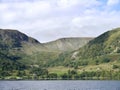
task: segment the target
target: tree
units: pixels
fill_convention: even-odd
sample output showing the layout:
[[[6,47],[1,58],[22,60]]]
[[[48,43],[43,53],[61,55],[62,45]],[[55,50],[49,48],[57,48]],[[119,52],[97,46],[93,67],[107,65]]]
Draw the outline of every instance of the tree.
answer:
[[[113,65],[112,69],[113,68],[114,69],[118,69],[120,67],[117,65]]]
[[[52,79],[56,80],[57,78],[57,74],[55,73],[52,73],[48,74],[48,79]]]
[[[67,80],[68,78],[68,77],[67,73],[63,73],[65,74],[61,75],[61,77],[63,80]]]

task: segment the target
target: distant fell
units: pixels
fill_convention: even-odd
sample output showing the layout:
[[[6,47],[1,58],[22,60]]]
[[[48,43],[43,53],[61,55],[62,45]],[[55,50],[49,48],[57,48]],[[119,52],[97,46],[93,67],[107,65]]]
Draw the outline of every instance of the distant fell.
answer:
[[[106,32],[90,41],[90,42],[83,47],[78,50],[77,49],[78,55],[78,57],[81,58],[85,58],[83,59],[88,58],[93,58],[98,56],[102,56],[111,54],[120,53],[120,28],[117,28]]]
[[[78,37],[74,38],[76,37],[73,37],[69,38],[63,38],[53,41],[46,43],[43,44],[44,46],[48,48],[48,50],[57,51],[71,51],[76,50],[88,43],[88,42],[94,38],[90,37]]]
[[[38,63],[38,61],[40,65],[43,65],[44,62],[44,65],[48,65],[48,63],[56,62],[58,61],[54,61],[59,57],[59,54],[66,52],[70,52],[76,50],[81,47],[88,43],[89,41],[93,39],[94,38],[88,38],[84,37],[78,38],[62,38],[55,41],[50,42],[46,43],[41,43],[37,40],[31,37],[30,37],[23,33],[17,30],[7,29],[0,29],[0,55],[1,53],[0,59],[3,60],[20,60],[20,62],[23,62],[28,64],[28,62],[32,64],[33,63]]]
[[[4,29],[0,29],[0,47],[4,47],[7,48],[8,47],[9,48],[22,47],[22,44],[25,43],[38,44],[39,44],[39,40],[38,42],[37,40],[30,37],[29,37],[23,33],[19,32],[18,30]]]

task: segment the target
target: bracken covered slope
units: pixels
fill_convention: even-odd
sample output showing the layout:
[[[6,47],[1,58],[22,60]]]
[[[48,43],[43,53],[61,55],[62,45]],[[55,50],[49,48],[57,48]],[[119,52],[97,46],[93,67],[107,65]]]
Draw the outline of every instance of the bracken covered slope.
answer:
[[[75,56],[77,57],[86,59],[84,58],[93,58],[98,56],[102,56],[111,54],[120,53],[120,28],[116,28],[116,29],[111,30],[104,33],[96,38],[92,40],[87,44],[83,47],[76,51],[78,54]]]

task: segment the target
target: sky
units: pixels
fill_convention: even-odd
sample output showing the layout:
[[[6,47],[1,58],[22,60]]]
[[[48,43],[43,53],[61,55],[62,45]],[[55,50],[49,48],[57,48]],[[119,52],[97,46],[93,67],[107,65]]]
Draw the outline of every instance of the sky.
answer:
[[[96,37],[105,32],[114,28],[120,27],[120,0],[0,0],[0,28],[5,29],[15,29],[20,31],[28,35],[29,36],[33,37],[41,42],[41,43],[50,41],[65,37]]]

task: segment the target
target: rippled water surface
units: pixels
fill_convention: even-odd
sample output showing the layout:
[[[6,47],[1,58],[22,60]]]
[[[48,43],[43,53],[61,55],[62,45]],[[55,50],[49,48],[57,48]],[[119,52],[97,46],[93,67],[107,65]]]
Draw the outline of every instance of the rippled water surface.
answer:
[[[120,90],[120,81],[78,81],[80,80],[76,81],[72,81],[74,80],[68,81],[63,81],[65,80],[61,81],[63,80],[59,81],[0,81],[0,90]]]

